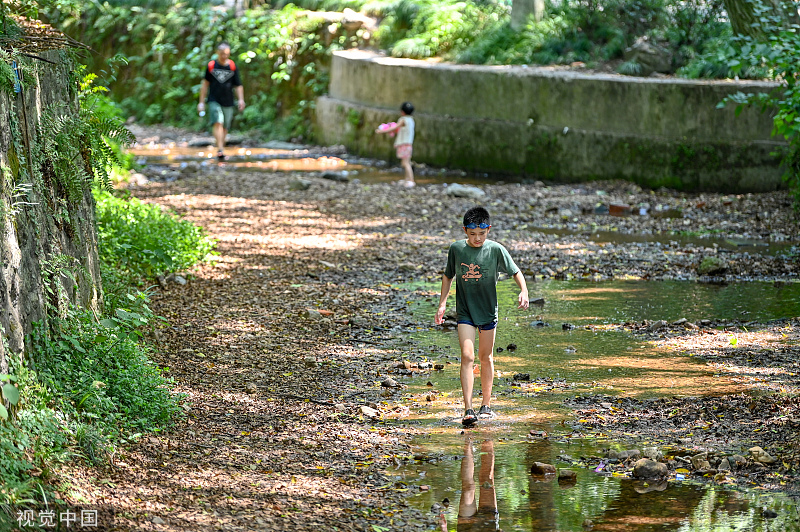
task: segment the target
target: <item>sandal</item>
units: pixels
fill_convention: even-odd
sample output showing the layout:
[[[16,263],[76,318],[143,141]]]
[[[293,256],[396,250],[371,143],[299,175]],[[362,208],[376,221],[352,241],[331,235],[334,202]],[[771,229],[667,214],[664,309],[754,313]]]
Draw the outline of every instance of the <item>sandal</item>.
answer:
[[[495,414],[488,405],[482,405],[478,413],[478,418],[483,420],[488,419],[493,419],[495,416]]]
[[[470,426],[476,423],[478,419],[473,409],[467,409],[463,418],[462,419],[462,423],[465,427]]]
[[[226,157],[223,151],[219,151],[217,155],[217,159],[220,161],[225,161]]]

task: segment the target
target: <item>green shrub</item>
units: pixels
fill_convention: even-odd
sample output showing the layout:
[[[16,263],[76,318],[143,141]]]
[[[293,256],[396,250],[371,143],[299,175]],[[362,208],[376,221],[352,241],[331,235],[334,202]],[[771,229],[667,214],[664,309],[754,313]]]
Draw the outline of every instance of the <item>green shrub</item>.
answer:
[[[111,94],[126,116],[134,116],[145,123],[167,123],[197,129],[206,127],[206,123],[197,117],[196,106],[205,64],[214,57],[216,46],[224,40],[231,45],[234,60],[242,74],[247,110],[235,116],[233,128],[263,133],[266,137],[288,137],[306,134],[310,129],[312,107],[300,103],[312,101],[327,90],[327,68],[331,52],[349,45],[351,38],[341,33],[327,45],[321,41],[321,34],[328,25],[322,17],[315,17],[291,4],[276,10],[263,6],[247,11],[243,17],[235,18],[233,13],[201,2],[161,4],[160,0],[143,6],[133,2],[92,2],[82,6],[80,13],[52,10],[49,14],[50,21],[71,36],[97,50],[100,54],[86,57],[90,71],[105,68],[106,58],[118,52],[125,53],[128,61],[110,84]],[[343,1],[327,7],[360,7],[357,3]],[[326,8],[327,4],[320,2],[318,7]]]
[[[32,358],[39,369],[39,377],[53,401],[70,420],[91,425],[96,432],[113,440],[129,433],[157,431],[167,425],[179,411],[179,398],[171,393],[168,387],[170,382],[162,376],[161,371],[149,358],[150,348],[136,342],[131,333],[153,320],[153,316],[118,308],[116,312],[117,320],[105,319],[99,325],[91,313],[80,314],[68,323],[62,324],[64,330],[57,334],[47,334],[41,327],[32,337],[34,348]],[[81,429],[85,442],[87,430]]]
[[[768,92],[748,93],[739,92],[724,99],[720,106],[735,105],[737,116],[745,106],[754,106],[762,112],[769,112],[773,119],[772,135],[786,140],[789,146],[784,150],[776,150],[776,155],[781,156],[784,169],[784,179],[793,195],[795,210],[800,211],[800,25],[775,14],[776,3],[755,0],[754,7],[756,18],[754,36],[737,36],[734,40],[727,64],[735,74],[750,69],[760,69],[766,72],[766,76],[779,83],[778,87]],[[785,14],[793,13],[797,19],[797,5],[787,0],[782,2]]]
[[[123,272],[127,272],[134,276],[151,278],[157,275],[186,269],[207,258],[213,249],[214,243],[205,233],[203,229],[166,211],[159,206],[145,203],[133,197],[126,199],[120,198],[104,191],[95,190],[100,257],[102,262]]]
[[[36,373],[24,366],[17,368],[18,361],[16,357],[9,357],[14,383],[19,393],[19,402],[12,408],[10,420],[0,420],[0,507],[27,504],[39,496],[39,481],[51,480],[56,467],[70,457],[68,436],[63,429],[62,418],[50,407],[47,392],[38,379]],[[37,473],[36,477],[30,476],[33,471]],[[0,524],[4,523],[0,514]]]

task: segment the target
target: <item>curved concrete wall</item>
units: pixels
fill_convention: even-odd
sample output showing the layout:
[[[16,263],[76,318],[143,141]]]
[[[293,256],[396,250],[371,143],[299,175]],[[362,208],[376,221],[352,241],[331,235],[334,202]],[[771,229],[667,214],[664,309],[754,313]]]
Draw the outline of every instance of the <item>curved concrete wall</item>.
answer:
[[[397,119],[401,102],[410,100],[416,107],[417,132],[413,161],[475,171],[529,176],[560,181],[623,178],[651,187],[668,186],[686,190],[715,190],[734,192],[775,190],[781,186],[781,172],[773,152],[786,146],[770,136],[772,121],[770,116],[749,108],[736,117],[732,109],[715,108],[724,96],[737,92],[759,92],[773,90],[777,85],[755,82],[703,81],[588,74],[545,67],[455,65],[386,57],[363,51],[346,51],[333,54],[329,95],[317,99],[316,132],[319,142],[344,145],[362,155],[391,159],[393,152],[390,139],[372,133],[377,124]]]

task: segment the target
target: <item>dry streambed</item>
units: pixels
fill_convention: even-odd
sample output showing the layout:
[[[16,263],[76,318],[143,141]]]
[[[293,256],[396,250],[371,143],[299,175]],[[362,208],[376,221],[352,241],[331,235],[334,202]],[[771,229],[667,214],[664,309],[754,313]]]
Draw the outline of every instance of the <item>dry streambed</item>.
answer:
[[[412,459],[407,442],[419,429],[375,421],[372,411],[389,414],[380,404],[392,387],[384,385],[389,369],[413,371],[402,361],[423,362],[423,353],[398,353],[384,346],[418,324],[407,310],[414,293],[398,286],[408,281],[436,281],[440,277],[447,245],[460,234],[459,217],[474,203],[486,204],[493,215],[493,237],[507,245],[529,276],[567,278],[689,278],[794,280],[800,270],[792,250],[776,255],[723,250],[709,241],[651,243],[594,241],[597,230],[659,234],[690,230],[695,234],[790,243],[797,224],[784,192],[736,197],[648,192],[626,183],[594,183],[589,186],[502,185],[482,186],[480,200],[454,196],[441,184],[407,190],[391,185],[336,182],[311,174],[301,176],[311,184],[301,191],[296,176],[278,173],[228,172],[220,166],[166,183],[153,181],[130,189],[136,196],[171,208],[204,227],[219,241],[219,259],[191,273],[187,285],[165,281],[154,300],[154,310],[169,319],[169,326],[157,331],[158,363],[167,367],[177,391],[187,394],[186,418],[166,434],[149,436],[115,456],[115,466],[82,495],[85,501],[115,505],[118,530],[272,530],[276,529],[419,530],[434,518],[408,507],[403,499],[411,487],[394,483],[381,473],[389,465]],[[723,470],[715,457],[727,455],[733,441],[746,439],[735,429],[770,413],[776,424],[761,433],[782,434],[794,418],[794,402],[781,403],[779,397],[741,398],[741,402],[676,399],[637,405],[612,397],[589,397],[576,404],[586,427],[644,433],[658,423],[675,428],[676,408],[682,423],[725,428],[684,431],[663,445],[676,447],[671,459],[696,457],[694,433],[731,435],[708,454],[709,469]],[[791,482],[797,461],[778,452],[777,438],[757,440],[778,462],[757,469],[752,456],[745,456],[747,478],[732,466],[730,480]],[[650,212],[667,212],[665,216],[614,217],[594,213],[598,203],[649,204]],[[724,260],[712,275],[698,270],[709,255]],[[679,336],[665,335],[661,342],[704,335],[682,329]],[[537,228],[568,230],[563,236]],[[740,359],[727,357],[719,364],[732,364]],[[785,419],[775,414],[789,408]]]

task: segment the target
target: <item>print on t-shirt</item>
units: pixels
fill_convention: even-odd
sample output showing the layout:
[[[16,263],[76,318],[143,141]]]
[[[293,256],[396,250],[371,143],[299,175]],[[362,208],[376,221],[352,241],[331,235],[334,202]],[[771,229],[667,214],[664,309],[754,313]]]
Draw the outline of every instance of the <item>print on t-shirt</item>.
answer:
[[[226,70],[214,68],[211,73],[219,83],[223,84],[227,81],[233,76],[235,75],[235,71],[231,70]]]
[[[467,271],[463,276],[462,274],[462,279],[466,280],[471,279],[478,279],[482,278],[482,274],[477,270],[480,270],[480,265],[474,264],[469,264],[461,263],[461,265],[467,267]]]

